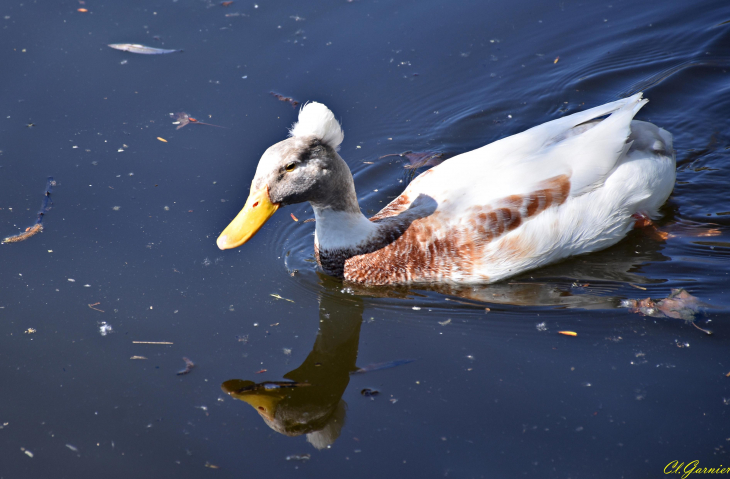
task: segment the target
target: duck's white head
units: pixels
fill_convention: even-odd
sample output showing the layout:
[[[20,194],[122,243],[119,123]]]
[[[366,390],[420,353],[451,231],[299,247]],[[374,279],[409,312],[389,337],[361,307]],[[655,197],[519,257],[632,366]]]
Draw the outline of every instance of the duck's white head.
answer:
[[[342,128],[332,113],[324,104],[313,102],[306,104],[301,108],[297,122],[291,128],[289,138],[269,147],[260,159],[245,206],[232,222],[226,227],[217,240],[217,244],[220,249],[236,248],[248,241],[281,206],[309,201],[315,208],[330,208],[335,211],[359,212],[351,172],[337,152],[344,138]]]

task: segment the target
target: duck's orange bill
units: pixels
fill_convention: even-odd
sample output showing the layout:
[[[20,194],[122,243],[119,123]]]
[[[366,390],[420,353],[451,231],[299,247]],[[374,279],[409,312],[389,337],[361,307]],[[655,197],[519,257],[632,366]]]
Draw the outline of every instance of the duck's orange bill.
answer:
[[[226,227],[217,240],[218,247],[222,250],[235,248],[241,246],[257,233],[264,224],[276,211],[279,207],[279,204],[273,204],[270,199],[268,190],[268,186],[266,186],[256,191],[252,190],[243,208],[230,224]]]

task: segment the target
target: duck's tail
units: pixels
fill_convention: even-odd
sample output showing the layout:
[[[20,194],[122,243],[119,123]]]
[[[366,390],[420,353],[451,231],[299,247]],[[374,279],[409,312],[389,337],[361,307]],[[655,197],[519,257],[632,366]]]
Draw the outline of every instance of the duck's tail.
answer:
[[[599,186],[625,156],[632,143],[629,138],[631,133],[631,123],[635,115],[649,101],[641,98],[643,94],[639,93],[628,98],[572,115],[560,120],[570,120],[570,125],[563,125],[568,128],[574,128],[584,123],[590,122],[608,114],[607,118],[597,122],[594,126],[573,136],[569,135],[567,140],[556,145],[556,153],[564,155],[573,172],[571,179],[571,196],[583,194]]]
[[[632,118],[648,101],[648,99],[642,99],[644,93],[640,92],[629,97],[602,105],[561,118],[548,123],[555,122],[557,127],[561,122],[567,123],[563,127],[567,129],[613,113],[622,110]]]

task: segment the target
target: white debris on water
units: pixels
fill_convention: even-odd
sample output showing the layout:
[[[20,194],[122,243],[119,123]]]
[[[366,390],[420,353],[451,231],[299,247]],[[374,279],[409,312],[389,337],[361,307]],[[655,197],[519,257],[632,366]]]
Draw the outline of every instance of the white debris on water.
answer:
[[[113,329],[111,325],[105,322],[99,322],[99,331],[102,337],[113,332]]]

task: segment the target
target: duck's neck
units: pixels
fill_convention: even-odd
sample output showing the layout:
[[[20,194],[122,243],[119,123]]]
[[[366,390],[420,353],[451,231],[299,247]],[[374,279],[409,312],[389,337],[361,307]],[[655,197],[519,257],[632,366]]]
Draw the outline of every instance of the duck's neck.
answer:
[[[319,251],[355,250],[361,247],[374,237],[378,230],[378,226],[367,219],[359,210],[353,211],[336,210],[329,207],[319,208],[313,205],[316,220],[315,241]]]
[[[335,153],[337,161],[333,161],[330,166],[328,188],[315,200],[310,200],[316,219],[316,228],[315,241],[320,251],[330,251],[355,249],[368,241],[378,231],[378,226],[367,219],[360,210],[355,190],[353,177],[346,163]]]

